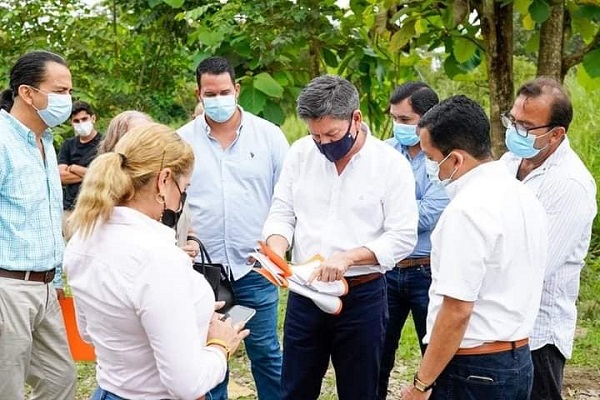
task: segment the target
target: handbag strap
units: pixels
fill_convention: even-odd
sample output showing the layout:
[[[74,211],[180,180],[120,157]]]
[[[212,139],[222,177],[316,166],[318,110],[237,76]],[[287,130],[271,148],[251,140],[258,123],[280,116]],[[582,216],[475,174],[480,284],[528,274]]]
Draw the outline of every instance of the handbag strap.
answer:
[[[212,261],[205,247],[201,241],[197,237],[193,236],[189,235],[191,236],[187,236],[187,240],[191,240],[196,242],[199,246],[201,259],[201,263],[203,264],[207,263],[212,265]]]

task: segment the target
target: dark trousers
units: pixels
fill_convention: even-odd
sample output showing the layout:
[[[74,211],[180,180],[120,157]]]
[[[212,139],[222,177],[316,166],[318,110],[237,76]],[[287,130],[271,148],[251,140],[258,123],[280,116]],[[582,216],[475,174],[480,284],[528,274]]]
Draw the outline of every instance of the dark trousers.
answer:
[[[461,356],[454,356],[437,380],[430,399],[437,400],[529,400],[533,379],[533,367],[529,345],[520,348],[494,354]]]
[[[411,312],[419,342],[422,355],[425,349],[422,340],[426,333],[426,323],[429,300],[429,289],[431,282],[431,271],[428,264],[410,268],[396,268],[386,273],[387,292],[389,316],[383,349],[377,399],[386,400],[390,374],[394,366],[396,351],[399,345],[402,330],[409,314]]]
[[[323,377],[327,370],[330,357],[335,371],[338,400],[375,400],[386,323],[388,318],[385,281],[383,277],[352,288],[346,296],[342,297],[343,305],[342,312],[337,316],[324,313],[309,299],[291,292],[289,296],[284,327],[282,383],[282,400],[311,400],[319,397]]]
[[[534,379],[531,400],[562,400],[561,396],[564,368],[566,359],[560,352],[556,346],[549,344],[539,349],[532,351],[532,356],[534,368]]]

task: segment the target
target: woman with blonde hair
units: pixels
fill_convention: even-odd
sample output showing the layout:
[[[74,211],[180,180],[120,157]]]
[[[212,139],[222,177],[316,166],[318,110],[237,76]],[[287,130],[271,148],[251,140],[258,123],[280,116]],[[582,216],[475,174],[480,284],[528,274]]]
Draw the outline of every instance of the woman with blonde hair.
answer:
[[[97,359],[97,381],[99,386],[92,399],[198,399],[224,379],[229,356],[249,332],[240,325],[232,326],[230,321],[221,321],[214,312],[214,294],[205,279],[191,268],[189,257],[175,245],[175,231],[164,224],[172,225],[183,205],[194,161],[192,150],[172,129],[160,124],[149,124],[131,130],[116,145],[114,151],[98,156],[89,167],[71,220],[75,233],[65,250],[64,265],[75,300],[78,326],[83,338],[94,345]]]

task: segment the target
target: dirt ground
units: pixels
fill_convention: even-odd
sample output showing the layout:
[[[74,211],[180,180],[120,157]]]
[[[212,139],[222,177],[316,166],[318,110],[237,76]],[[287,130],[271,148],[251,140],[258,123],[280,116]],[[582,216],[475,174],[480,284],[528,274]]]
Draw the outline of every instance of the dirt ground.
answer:
[[[581,400],[600,399],[600,366],[594,367],[571,367],[567,365],[565,372],[563,395],[565,399],[574,400]]]

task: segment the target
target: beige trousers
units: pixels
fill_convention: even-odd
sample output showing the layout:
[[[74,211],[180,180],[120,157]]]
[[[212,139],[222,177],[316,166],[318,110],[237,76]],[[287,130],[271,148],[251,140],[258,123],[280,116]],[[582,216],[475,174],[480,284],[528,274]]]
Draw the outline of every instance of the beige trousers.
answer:
[[[71,400],[75,398],[76,370],[68,347],[64,325],[55,290],[51,283],[47,284],[0,277],[0,400],[17,400],[24,399],[24,387],[26,381],[32,388],[31,400]]]

